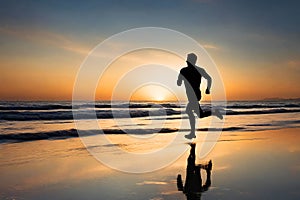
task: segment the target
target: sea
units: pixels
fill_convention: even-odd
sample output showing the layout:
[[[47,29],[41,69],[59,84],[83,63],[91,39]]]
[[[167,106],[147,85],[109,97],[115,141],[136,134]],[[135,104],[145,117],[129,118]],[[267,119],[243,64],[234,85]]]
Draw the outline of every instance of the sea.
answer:
[[[145,199],[160,200],[187,199],[183,191],[178,191],[176,179],[179,173],[186,181],[186,172],[190,149],[190,141],[183,136],[189,132],[189,121],[185,112],[186,102],[78,102],[74,103],[65,101],[61,102],[55,101],[7,102],[1,101],[0,106],[0,168],[1,174],[0,199],[50,200],[55,199],[127,199],[134,200]],[[299,186],[300,163],[299,156],[299,143],[300,111],[300,101],[295,100],[275,101],[234,101],[218,103],[200,102],[203,110],[217,109],[225,115],[223,120],[214,116],[197,120],[197,137],[194,141],[196,145],[196,164],[206,163],[211,159],[213,164],[210,189],[201,193],[203,199],[300,199]],[[203,184],[207,179],[207,172],[201,170]],[[211,151],[205,151],[208,144],[216,144]],[[212,137],[220,134],[216,142]],[[97,129],[93,124],[99,125]]]
[[[177,124],[182,120],[187,120],[187,116],[185,113],[185,103],[169,102],[111,102],[99,101],[91,103],[87,102],[78,102],[74,105],[69,101],[2,101],[0,104],[0,143],[22,142],[40,140],[45,140],[66,139],[74,137],[78,137],[76,126],[76,120],[85,123],[86,127],[82,131],[86,131],[87,135],[92,134],[98,134],[99,130],[90,130],[89,124],[94,120],[98,121],[101,134],[158,134],[181,133],[189,130],[189,126],[183,127]],[[218,109],[224,114],[224,123],[220,131],[224,133],[237,131],[242,132],[271,130],[300,127],[300,100],[278,100],[274,101],[230,101]],[[197,132],[201,133],[212,129],[204,119],[197,120]],[[208,102],[201,102],[202,110],[209,110],[212,105]],[[96,115],[91,114],[93,110]],[[73,118],[76,113],[76,119]]]

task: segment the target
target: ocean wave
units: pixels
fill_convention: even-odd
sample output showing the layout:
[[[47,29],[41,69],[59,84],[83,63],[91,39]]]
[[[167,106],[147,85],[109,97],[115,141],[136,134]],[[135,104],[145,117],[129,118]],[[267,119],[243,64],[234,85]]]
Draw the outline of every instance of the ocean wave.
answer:
[[[249,115],[268,114],[272,114],[289,113],[295,113],[300,112],[300,109],[285,109],[281,108],[283,109],[276,109],[260,110],[251,110],[247,111],[247,110],[242,111],[226,110],[226,115]]]
[[[78,134],[76,129],[70,129],[68,130],[61,130],[48,132],[30,133],[26,133],[8,134],[0,135],[0,140],[7,140],[12,141],[10,140],[17,141],[26,141],[43,140],[53,138],[63,138],[78,137]]]
[[[75,116],[76,114],[76,119],[95,119],[95,112],[97,118],[100,119],[123,118],[130,118],[145,117],[154,116],[177,115],[182,112],[171,109],[152,109],[150,110],[129,110],[129,112],[125,110],[114,111],[110,110],[101,110],[93,112],[91,111],[74,111]],[[50,111],[46,112],[12,111],[6,111],[4,112],[0,112],[0,120],[15,121],[23,121],[46,120],[73,120],[73,111]]]
[[[95,119],[95,112],[98,119],[125,118],[130,118],[147,117],[151,116],[151,120],[156,119],[152,117],[166,116],[167,120],[181,119],[180,115],[184,113],[185,107],[184,105],[173,103],[155,103],[151,102],[125,103],[120,102],[112,104],[108,102],[96,102],[96,104],[86,103],[80,103],[72,106],[71,102],[62,102],[64,103],[54,102],[27,102],[29,103],[10,102],[6,103],[2,102],[0,105],[0,120],[11,121],[26,121],[51,120],[55,121],[60,120],[74,120],[73,114],[75,114],[77,119]],[[230,115],[250,115],[269,114],[292,113],[296,113],[300,112],[300,104],[296,102],[274,103],[266,103],[239,102],[235,103],[228,103],[228,105],[225,109],[220,106],[219,108],[214,107],[214,109],[219,109],[223,114]],[[211,105],[209,104],[202,104],[201,106],[204,111],[210,109]],[[186,119],[186,116],[181,117]],[[159,120],[162,118],[156,118]]]
[[[157,107],[168,108],[179,108],[182,106],[174,103],[97,103],[93,104],[89,103],[83,103],[79,104],[75,103],[73,106],[72,103],[37,103],[31,102],[27,103],[22,102],[24,103],[12,103],[4,104],[3,102],[1,106],[0,104],[0,111],[12,111],[25,110],[30,111],[43,110],[70,110],[75,109],[96,108],[153,108]]]
[[[128,102],[130,103],[124,102],[73,102],[75,103],[69,102],[0,102],[0,110],[8,110],[12,111],[21,110],[69,110],[74,109],[97,108],[151,108],[155,107],[172,108],[181,108],[185,107],[185,105],[175,102]],[[253,109],[274,108],[300,108],[300,102],[296,101],[288,101],[286,102],[227,102],[227,108],[232,109]],[[201,105],[210,105],[202,101],[201,101]]]
[[[75,129],[69,129],[65,130],[61,130],[45,132],[27,133],[5,134],[0,135],[0,141],[5,142],[22,142],[39,140],[56,139],[66,139],[70,138],[79,137],[78,131]],[[170,128],[154,129],[123,129],[125,130],[115,128],[115,129],[90,130],[80,130],[80,136],[82,137],[95,135],[102,134],[134,134],[138,135],[155,134],[157,133],[164,134],[179,132],[188,132],[191,130],[187,129]],[[227,127],[222,129],[216,128],[202,128],[196,130],[198,131],[204,132],[211,131],[234,131],[243,130],[243,127]]]
[[[300,108],[300,104],[298,103],[278,103],[260,104],[253,104],[251,103],[247,104],[243,103],[237,104],[231,104],[227,105],[228,110],[229,109],[256,109],[273,108]]]
[[[70,105],[66,105],[52,104],[50,105],[10,105],[0,106],[0,110],[6,111],[5,110],[11,111],[22,110],[55,110],[68,109],[72,109],[72,106]]]
[[[79,136],[78,131],[75,129],[70,129],[66,130],[62,130],[45,132],[29,133],[8,134],[4,134],[0,135],[0,140],[5,141],[12,141],[19,142],[50,139],[65,139]],[[160,129],[130,129],[126,130],[118,129],[114,129],[92,130],[81,130],[80,132],[80,136],[88,136],[100,134],[141,134],[139,135],[145,134],[164,133],[168,133],[177,132],[178,130],[179,129],[167,128],[164,128]]]
[[[181,117],[175,117],[185,112],[181,111],[172,109],[150,109],[148,110],[129,110],[129,112],[126,110],[119,110],[115,111],[109,110],[98,110],[94,112],[88,111],[74,111],[75,116],[76,114],[76,119],[94,119],[96,114],[97,119],[127,118],[131,118],[163,116],[174,116],[172,117],[166,117],[167,120],[181,119]],[[72,120],[74,119],[72,111],[50,111],[44,112],[22,111],[5,111],[0,113],[0,120],[13,121],[19,121],[52,120],[54,121],[59,120]],[[228,115],[252,115],[269,114],[292,113],[296,113],[300,112],[300,109],[269,109],[267,110],[245,110],[241,111],[233,110],[221,110],[222,113]],[[152,120],[156,118],[148,118]],[[157,118],[159,120],[162,118]]]

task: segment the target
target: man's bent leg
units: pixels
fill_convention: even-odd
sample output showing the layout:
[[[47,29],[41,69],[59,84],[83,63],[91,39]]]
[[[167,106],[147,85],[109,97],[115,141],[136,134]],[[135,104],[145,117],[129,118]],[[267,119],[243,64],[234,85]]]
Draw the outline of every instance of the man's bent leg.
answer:
[[[205,111],[203,111],[199,103],[199,106],[201,118],[203,118],[207,117],[212,116],[212,111],[211,110]]]
[[[196,112],[198,117],[201,118],[205,118],[210,116],[214,116],[213,115],[219,118],[219,119],[223,119],[223,115],[221,114],[219,110],[215,110],[213,113],[211,110],[205,111],[203,111],[199,103],[199,107],[198,112]]]

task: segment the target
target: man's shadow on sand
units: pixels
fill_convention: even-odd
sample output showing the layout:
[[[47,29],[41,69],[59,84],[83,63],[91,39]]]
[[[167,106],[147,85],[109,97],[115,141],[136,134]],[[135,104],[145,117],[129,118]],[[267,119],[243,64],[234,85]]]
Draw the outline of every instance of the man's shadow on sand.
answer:
[[[201,194],[206,191],[208,190],[211,185],[211,177],[212,163],[211,159],[207,164],[195,164],[196,155],[195,154],[195,150],[196,144],[191,142],[190,146],[191,146],[190,154],[187,160],[186,177],[185,184],[183,185],[181,174],[178,174],[177,179],[177,185],[178,191],[182,191],[186,196],[188,200],[200,200],[201,198]],[[202,185],[201,173],[201,169],[206,171],[206,180],[204,185]]]

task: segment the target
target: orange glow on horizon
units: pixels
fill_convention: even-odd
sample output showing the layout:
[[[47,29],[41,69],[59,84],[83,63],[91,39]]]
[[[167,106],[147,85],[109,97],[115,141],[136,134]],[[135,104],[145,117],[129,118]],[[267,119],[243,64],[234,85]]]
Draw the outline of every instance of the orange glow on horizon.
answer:
[[[147,85],[139,88],[135,91],[133,93],[130,98],[130,101],[144,101],[142,100],[150,101],[159,101],[157,102],[164,101],[177,101],[177,99],[175,95],[170,92],[170,91],[163,87],[158,85]]]
[[[0,81],[0,100],[72,100],[73,87],[78,69],[83,58],[77,56],[75,60],[72,55],[67,61],[62,58],[58,59],[57,62],[49,62],[46,58],[26,59],[15,59],[17,60],[4,59],[0,66],[0,72],[1,76]],[[299,73],[289,74],[289,71],[283,71],[281,66],[270,65],[268,70],[263,70],[259,71],[251,69],[249,63],[242,71],[233,70],[229,64],[224,61],[223,65],[220,69],[220,73],[226,90],[227,100],[258,100],[266,98],[299,98],[299,88],[295,84],[295,80],[298,80]],[[122,76],[128,72],[146,61],[149,63],[161,63],[162,65],[169,66],[179,73],[180,69],[186,63],[181,59],[164,51],[154,51],[149,50],[145,52],[135,52],[119,58],[106,70],[104,75],[99,81],[98,87],[95,92],[96,100],[111,100],[114,87]],[[130,95],[126,89],[116,96],[118,100],[129,100],[141,101],[145,100],[160,101],[176,101],[176,96],[185,97],[184,87],[175,87],[180,93],[161,92],[161,94],[152,94],[157,89],[143,89],[143,92],[137,91]],[[216,92],[214,88],[214,76],[213,79],[211,94],[215,96]],[[203,95],[203,100],[207,100],[211,99],[211,95]],[[175,84],[178,77],[171,77]],[[296,70],[295,66],[291,69]],[[272,76],[269,75],[272,70]],[[204,88],[206,83],[203,83]]]

